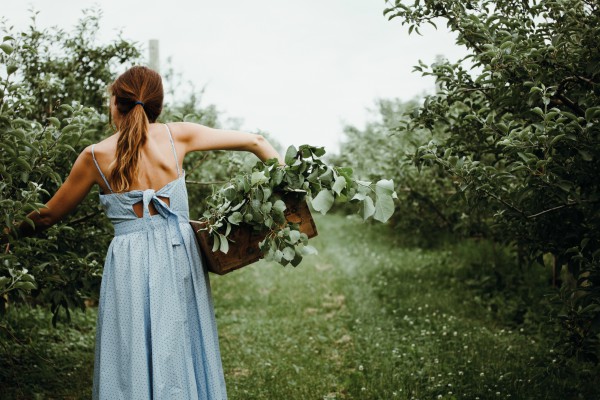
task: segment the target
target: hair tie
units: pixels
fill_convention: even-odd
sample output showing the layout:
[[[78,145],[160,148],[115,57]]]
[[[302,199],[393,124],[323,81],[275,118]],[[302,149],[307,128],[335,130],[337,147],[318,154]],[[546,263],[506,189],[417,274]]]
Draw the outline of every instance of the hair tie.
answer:
[[[143,108],[145,105],[143,102],[139,101],[135,101],[135,102],[134,106],[139,104],[142,105]]]

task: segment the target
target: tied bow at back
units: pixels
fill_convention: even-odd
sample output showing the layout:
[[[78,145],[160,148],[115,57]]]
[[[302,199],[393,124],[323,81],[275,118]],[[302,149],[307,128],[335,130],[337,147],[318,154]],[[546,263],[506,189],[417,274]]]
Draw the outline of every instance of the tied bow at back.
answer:
[[[152,189],[143,190],[143,218],[150,218],[149,204],[152,203],[157,211],[163,218],[167,219],[169,229],[172,243],[174,246],[182,244],[183,236],[180,228],[178,215],[158,196],[156,195],[156,191]],[[169,196],[162,195],[160,196],[169,198]]]

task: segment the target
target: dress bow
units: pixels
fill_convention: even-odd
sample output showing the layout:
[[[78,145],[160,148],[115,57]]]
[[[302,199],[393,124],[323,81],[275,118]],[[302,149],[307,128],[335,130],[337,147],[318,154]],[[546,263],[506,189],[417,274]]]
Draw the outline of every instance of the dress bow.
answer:
[[[172,245],[182,245],[183,235],[180,228],[178,215],[161,199],[156,194],[155,190],[151,189],[143,190],[143,213],[144,218],[150,217],[149,205],[151,201],[158,213],[167,220],[168,225],[171,236]],[[165,198],[170,196],[161,196]]]

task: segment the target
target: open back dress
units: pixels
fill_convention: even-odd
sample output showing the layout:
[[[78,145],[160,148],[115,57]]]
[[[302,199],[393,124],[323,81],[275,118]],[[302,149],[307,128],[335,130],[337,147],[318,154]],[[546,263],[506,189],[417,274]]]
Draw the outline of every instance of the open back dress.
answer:
[[[93,384],[93,400],[200,400],[227,399],[208,273],[206,267],[202,264],[193,230],[189,224],[189,210],[184,171],[180,169],[170,129],[165,125],[171,144],[178,177],[158,190],[149,189],[115,193],[97,163],[92,145],[92,156],[101,176],[111,193],[100,194],[100,202],[114,226],[115,235],[108,249],[104,266],[98,309]],[[134,211],[133,204],[143,203],[143,217],[138,217]],[[151,215],[149,208],[151,202],[158,213]],[[168,204],[160,198],[168,198]]]

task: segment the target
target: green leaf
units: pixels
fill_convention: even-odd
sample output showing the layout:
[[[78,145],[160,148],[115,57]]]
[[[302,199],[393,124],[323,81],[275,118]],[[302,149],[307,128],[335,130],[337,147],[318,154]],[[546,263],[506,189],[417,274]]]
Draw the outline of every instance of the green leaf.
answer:
[[[366,199],[368,197],[367,194],[361,193],[356,193],[352,198],[351,200],[357,200],[362,201]]]
[[[16,283],[15,283],[13,287],[16,289],[22,289],[27,290],[36,289],[36,285],[34,283],[30,282],[27,282],[21,281]]]
[[[286,207],[285,203],[281,200],[277,200],[273,205],[273,207],[272,207],[275,211],[282,212],[286,209]]]
[[[330,190],[322,189],[315,198],[313,198],[311,203],[314,209],[322,213],[322,214],[326,214],[332,206],[334,202],[334,197]]]
[[[10,45],[6,43],[2,43],[1,45],[0,43],[0,49],[1,49],[8,55],[10,55],[14,50],[14,48]]]
[[[296,230],[291,230],[289,235],[291,244],[293,244],[300,240],[300,232]]]
[[[48,121],[54,126],[59,129],[61,124],[59,119],[55,117],[48,117]]]
[[[243,216],[240,212],[236,211],[228,217],[228,221],[232,224],[237,225],[243,220]]]
[[[7,68],[7,75],[11,75],[12,74],[18,70],[18,65],[14,63],[10,63],[12,64],[8,64],[6,68]]]
[[[375,190],[376,194],[379,195],[387,195],[391,196],[394,192],[394,185],[393,180],[389,180],[383,179],[376,183]]]
[[[264,171],[256,171],[252,173],[251,178],[251,185],[261,184],[266,182],[269,180],[265,175]]]
[[[10,278],[6,277],[0,277],[0,290],[5,287],[7,286],[7,285],[11,280]]]
[[[294,249],[289,247],[285,247],[282,251],[283,255],[283,257],[285,260],[292,261],[296,255]]]
[[[272,203],[270,202],[262,203],[262,204],[260,208],[263,214],[269,214],[271,211],[272,207]]]
[[[313,154],[317,157],[322,157],[326,152],[324,148],[325,147],[317,147],[313,148]]]
[[[363,205],[363,220],[367,219],[374,214],[376,210],[373,202],[372,198],[368,196],[364,198]]]
[[[335,181],[332,187],[332,190],[339,195],[341,192],[346,186],[346,179],[342,176],[338,176]]]
[[[219,233],[220,244],[219,248],[221,252],[226,253],[224,254],[228,253],[229,247],[228,241],[226,237],[224,235],[220,234]]]
[[[295,257],[291,260],[291,265],[295,267],[299,265],[301,263],[302,259],[303,258],[301,254],[297,253],[295,253]]]
[[[308,245],[303,247],[302,248],[301,250],[304,255],[314,255],[318,254],[318,252],[316,248],[312,246]]]
[[[599,113],[600,115],[600,107],[591,107],[587,109],[585,113],[585,118],[588,122],[595,118]]]
[[[380,195],[382,196],[377,196],[377,200],[375,206],[375,210],[374,219],[381,222],[385,222],[393,215],[394,209],[394,203],[392,197],[388,195]]]
[[[220,235],[213,235],[212,237],[214,241],[213,244],[212,251],[213,253],[217,251],[220,247],[220,243],[219,238]]]
[[[289,146],[286,152],[285,159],[285,163],[289,165],[292,165],[298,152],[295,146],[291,145],[292,146]]]

